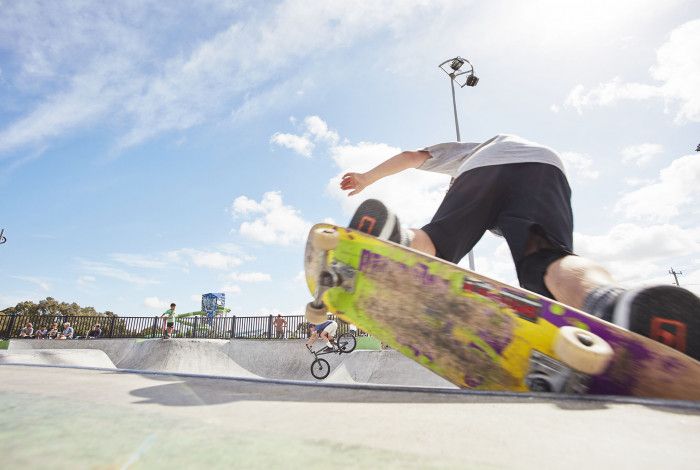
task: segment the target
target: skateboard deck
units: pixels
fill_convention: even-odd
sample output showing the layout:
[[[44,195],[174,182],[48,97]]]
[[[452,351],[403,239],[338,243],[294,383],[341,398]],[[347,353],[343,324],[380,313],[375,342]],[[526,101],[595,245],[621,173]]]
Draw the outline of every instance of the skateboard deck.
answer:
[[[305,275],[309,289],[316,299],[307,306],[307,318],[325,316],[326,310],[355,325],[461,388],[478,390],[541,391],[700,400],[700,362],[665,345],[534,293],[499,282],[415,250],[350,229],[327,224],[317,224],[310,231],[305,254]]]

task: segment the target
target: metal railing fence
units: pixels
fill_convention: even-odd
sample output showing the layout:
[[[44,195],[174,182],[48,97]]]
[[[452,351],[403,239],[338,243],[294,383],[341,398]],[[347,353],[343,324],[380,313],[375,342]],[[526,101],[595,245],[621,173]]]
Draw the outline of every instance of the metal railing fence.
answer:
[[[163,337],[166,319],[159,316],[145,317],[72,316],[54,315],[0,315],[0,338],[4,339],[19,338],[23,328],[30,322],[34,330],[33,338],[38,330],[44,326],[50,331],[53,323],[57,324],[59,334],[63,331],[63,324],[67,322],[74,328],[74,339],[87,338],[95,325],[100,324],[100,338],[148,338]],[[308,337],[305,317],[301,315],[282,316],[287,325],[280,329],[275,326],[276,315],[266,316],[236,316],[211,318],[199,316],[177,318],[174,323],[173,338],[245,339],[296,339]],[[338,336],[352,329],[350,325],[330,314],[329,318],[338,321]],[[367,335],[359,330],[355,330],[358,335]]]

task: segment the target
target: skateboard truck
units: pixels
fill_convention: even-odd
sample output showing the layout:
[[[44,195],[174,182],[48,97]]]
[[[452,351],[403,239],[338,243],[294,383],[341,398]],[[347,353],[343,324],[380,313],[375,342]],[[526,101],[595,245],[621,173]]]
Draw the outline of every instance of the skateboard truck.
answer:
[[[537,392],[566,393],[585,394],[588,388],[589,375],[578,372],[551,357],[533,349],[530,356],[528,375],[525,377],[525,381],[530,391]]]
[[[315,292],[313,304],[318,307],[322,304],[322,295],[329,289],[335,287],[341,287],[350,292],[354,291],[355,277],[355,269],[336,261],[321,271],[318,278],[316,292]]]
[[[335,287],[342,287],[348,291],[354,290],[355,270],[351,267],[343,264],[336,261],[329,264],[329,251],[337,247],[339,240],[339,235],[336,229],[319,229],[313,232],[312,241],[312,245],[314,249],[322,252],[321,259],[322,267],[318,278],[313,301],[308,304],[306,310],[306,319],[312,322],[322,321],[325,317],[327,310],[323,300],[323,296],[328,289]]]

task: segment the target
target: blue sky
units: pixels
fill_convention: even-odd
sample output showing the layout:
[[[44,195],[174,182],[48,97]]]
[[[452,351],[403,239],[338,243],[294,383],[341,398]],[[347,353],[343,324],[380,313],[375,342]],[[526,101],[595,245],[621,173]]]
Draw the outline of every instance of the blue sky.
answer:
[[[458,54],[471,60],[480,79],[477,87],[457,90],[463,141],[482,141],[498,133],[514,133],[557,149],[565,159],[573,189],[576,251],[604,263],[625,285],[672,281],[668,269],[682,270],[681,283],[700,293],[700,155],[693,151],[700,141],[700,9],[695,1],[448,1],[338,1],[316,2],[170,1],[74,2],[0,0],[0,225],[9,241],[0,247],[0,308],[48,296],[126,315],[157,315],[173,300],[183,312],[198,309],[201,293],[227,291],[227,305],[237,314],[300,313],[309,297],[301,276],[304,239],[312,223],[330,220],[344,225],[362,197],[381,197],[409,224],[425,223],[439,203],[447,183],[442,177],[414,170],[379,183],[358,197],[347,198],[337,190],[338,177],[347,170],[362,171],[404,149],[413,149],[455,139],[448,79],[436,65]],[[515,277],[506,244],[488,234],[476,248],[477,270],[513,284]]]

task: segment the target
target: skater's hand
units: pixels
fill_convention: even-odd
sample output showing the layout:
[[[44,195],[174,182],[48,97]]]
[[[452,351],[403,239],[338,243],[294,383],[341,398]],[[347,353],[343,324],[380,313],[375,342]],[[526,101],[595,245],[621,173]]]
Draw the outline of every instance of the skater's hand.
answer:
[[[347,196],[352,196],[361,192],[364,188],[370,184],[370,182],[365,174],[359,173],[347,173],[343,175],[340,185],[341,189],[345,191],[351,191]]]

